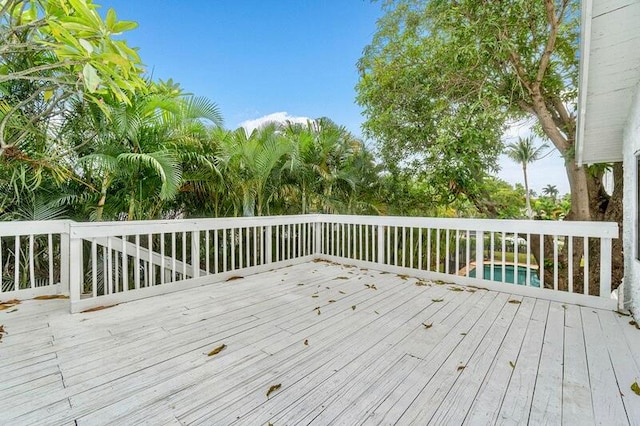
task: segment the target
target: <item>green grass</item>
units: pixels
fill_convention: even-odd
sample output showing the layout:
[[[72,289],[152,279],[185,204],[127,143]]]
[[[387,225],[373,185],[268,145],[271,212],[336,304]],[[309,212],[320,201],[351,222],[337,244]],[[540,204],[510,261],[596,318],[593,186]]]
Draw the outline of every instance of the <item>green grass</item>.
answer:
[[[505,255],[505,261],[508,263],[513,263],[515,255],[513,252],[506,252]],[[518,253],[518,263],[523,264],[527,264],[527,257],[526,253]],[[494,260],[497,261],[502,262],[502,251],[494,251]],[[530,262],[531,266],[538,266],[534,256],[532,254],[530,257]]]

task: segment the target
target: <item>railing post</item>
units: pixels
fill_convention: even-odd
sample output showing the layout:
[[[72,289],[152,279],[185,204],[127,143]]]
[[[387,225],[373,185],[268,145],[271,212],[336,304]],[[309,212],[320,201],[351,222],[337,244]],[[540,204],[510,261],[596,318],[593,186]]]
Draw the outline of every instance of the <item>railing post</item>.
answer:
[[[314,224],[314,251],[316,256],[322,255],[323,240],[322,223],[319,217],[316,217],[316,220]]]
[[[200,275],[200,231],[193,231],[191,234],[191,258],[192,274],[192,278],[198,278]],[[182,260],[186,263],[186,259]]]
[[[611,265],[612,243],[612,238],[601,238],[600,257],[600,282],[599,295],[600,297],[609,298],[611,291]]]
[[[272,263],[272,252],[273,236],[272,225],[268,225],[266,228],[265,248],[265,263]]]
[[[377,263],[382,264],[384,264],[384,228],[386,228],[382,225],[378,225],[377,228]]]
[[[483,231],[475,230],[476,238],[476,278],[480,279],[484,279],[484,264],[483,266],[484,258],[484,235]]]
[[[69,247],[69,257],[74,260],[69,265],[69,280],[70,308],[72,313],[76,312],[75,306],[73,306],[81,300],[81,288],[83,284],[83,261],[82,238],[70,238]]]
[[[69,295],[70,289],[69,279],[70,269],[70,223],[65,224],[65,230],[60,235],[61,240],[60,241],[60,293],[65,295]]]

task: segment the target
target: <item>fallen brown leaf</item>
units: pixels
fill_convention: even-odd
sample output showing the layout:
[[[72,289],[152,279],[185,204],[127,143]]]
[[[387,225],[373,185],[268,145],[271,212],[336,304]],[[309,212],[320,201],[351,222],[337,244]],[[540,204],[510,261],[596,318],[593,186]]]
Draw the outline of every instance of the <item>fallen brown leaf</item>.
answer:
[[[308,344],[308,339],[305,339],[303,343],[305,346],[308,346],[309,342]]]
[[[0,325],[0,342],[1,342],[4,335],[7,334],[9,334],[5,331],[4,326],[5,325]]]
[[[461,371],[465,369],[466,366],[465,365],[461,365],[457,367],[457,371]]]
[[[509,364],[511,368],[515,368],[515,363],[514,363],[511,361],[509,361]]]
[[[281,384],[277,384],[270,386],[266,394],[267,400],[271,394],[281,388]]]
[[[57,294],[53,295],[43,295],[34,297],[33,300],[43,300],[62,299],[69,299],[69,296],[64,295],[60,294]]]
[[[637,381],[631,385],[631,389],[636,395],[640,396],[640,386]]]
[[[343,291],[339,291],[339,293],[345,295],[343,294],[347,294]]]
[[[354,305],[350,308],[353,308],[351,309],[355,311],[356,309],[356,305]]]
[[[334,303],[337,301],[332,299],[327,301],[329,302],[327,303]]]
[[[226,349],[227,345],[225,344],[221,344],[223,345],[218,346],[208,353],[208,356],[213,356],[218,354],[225,349]]]
[[[406,280],[410,277],[408,275],[402,274],[397,274],[398,277],[404,280]]]
[[[508,303],[515,304],[521,304],[521,301],[513,299],[512,299],[508,301]]]
[[[449,287],[448,289],[451,291],[460,292],[465,291],[462,288],[458,287]]]
[[[434,323],[422,323],[423,326],[427,329],[431,328],[433,324]]]
[[[438,299],[432,299],[432,302],[439,303],[437,302],[442,302],[445,300],[441,298]]]
[[[241,279],[245,278],[242,276],[232,276],[228,278],[224,281],[227,282]]]
[[[82,313],[88,313],[102,310],[107,309],[118,305],[116,304],[112,305],[98,306],[96,307],[87,309],[83,311],[80,312]]]

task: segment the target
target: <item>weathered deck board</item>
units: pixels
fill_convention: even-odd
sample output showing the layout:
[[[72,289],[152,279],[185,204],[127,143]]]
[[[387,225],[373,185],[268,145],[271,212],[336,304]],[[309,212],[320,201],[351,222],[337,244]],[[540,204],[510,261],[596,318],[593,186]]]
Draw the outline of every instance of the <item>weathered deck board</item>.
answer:
[[[640,347],[640,332],[616,313],[483,290],[444,285],[415,286],[416,279],[322,262],[294,266],[232,281],[141,300],[91,313],[68,315],[66,300],[24,301],[14,312],[0,311],[0,323],[6,330],[0,349],[0,424],[267,424],[461,424],[516,424],[545,422],[571,424],[640,424],[640,399],[629,388],[640,376],[640,362],[634,352]],[[223,342],[228,348],[211,358],[206,353]],[[267,389],[278,382],[283,386],[267,398]]]

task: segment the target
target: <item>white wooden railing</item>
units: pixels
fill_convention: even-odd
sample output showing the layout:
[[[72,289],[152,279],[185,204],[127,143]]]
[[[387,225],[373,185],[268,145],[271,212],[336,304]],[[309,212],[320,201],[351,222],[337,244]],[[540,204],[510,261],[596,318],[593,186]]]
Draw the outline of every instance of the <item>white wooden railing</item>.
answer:
[[[24,222],[0,222],[0,301],[16,298],[28,298],[47,294],[68,293],[69,251],[69,221],[26,221]]]
[[[288,216],[125,222],[78,223],[69,221],[0,223],[0,260],[2,271],[0,299],[59,292],[70,294],[72,312],[110,305],[163,293],[226,280],[320,258],[414,276],[599,307],[616,308],[611,298],[611,242],[619,236],[616,223],[390,217],[325,215]]]

